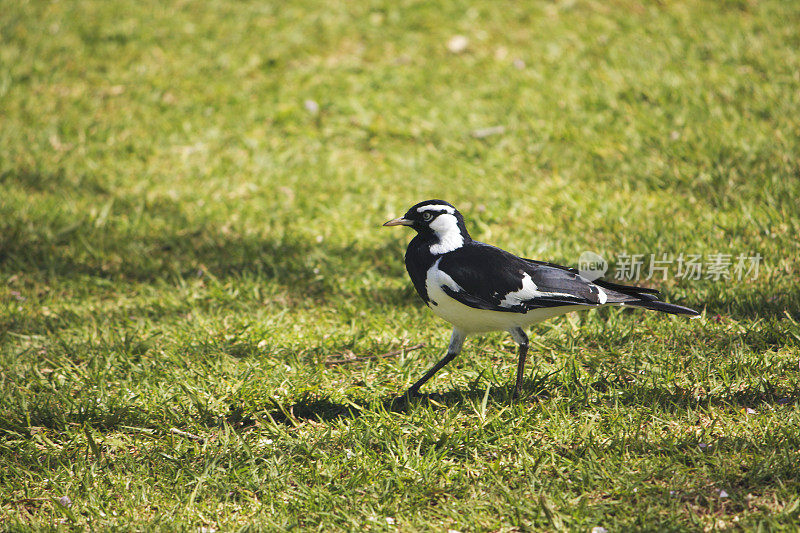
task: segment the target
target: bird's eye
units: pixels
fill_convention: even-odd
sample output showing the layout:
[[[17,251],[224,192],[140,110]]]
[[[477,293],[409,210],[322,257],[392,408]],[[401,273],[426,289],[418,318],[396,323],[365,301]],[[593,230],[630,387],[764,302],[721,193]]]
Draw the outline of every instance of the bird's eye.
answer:
[[[424,212],[422,215],[423,220],[426,221],[430,221],[433,217],[433,215],[429,212]]]

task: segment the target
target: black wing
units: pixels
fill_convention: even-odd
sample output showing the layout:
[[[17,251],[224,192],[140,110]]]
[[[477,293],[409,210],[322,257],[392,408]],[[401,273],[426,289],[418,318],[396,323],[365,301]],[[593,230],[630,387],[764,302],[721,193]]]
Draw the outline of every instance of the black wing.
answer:
[[[600,279],[596,279],[590,284],[602,288],[607,297],[606,303],[617,303],[623,305],[648,309],[673,314],[678,314],[692,316],[700,316],[698,312],[690,308],[658,300],[659,291],[654,289],[636,286],[623,285]],[[552,263],[529,259],[524,259],[527,263],[558,269],[578,275],[578,270],[568,267]]]
[[[576,273],[565,269],[527,261],[495,247],[474,242],[443,256],[438,268],[451,277],[461,290],[443,286],[445,293],[464,304],[474,308],[521,313],[538,308],[582,305],[587,306],[596,306],[606,302],[598,287]],[[530,277],[536,290],[520,293],[526,275]],[[516,297],[506,298],[516,293]]]
[[[634,286],[622,285],[601,279],[595,279],[592,283],[603,288],[612,290],[623,294],[627,294],[632,296],[657,295],[661,293],[658,290],[649,288]],[[530,259],[524,259],[525,261],[533,264],[555,268],[567,271],[576,274],[580,274],[577,269],[553,263]]]

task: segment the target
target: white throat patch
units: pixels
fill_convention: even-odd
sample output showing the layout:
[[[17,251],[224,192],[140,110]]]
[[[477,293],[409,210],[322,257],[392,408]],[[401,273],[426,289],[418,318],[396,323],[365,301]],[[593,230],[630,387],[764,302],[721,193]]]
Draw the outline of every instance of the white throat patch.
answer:
[[[464,239],[458,226],[457,219],[453,214],[445,213],[440,215],[429,225],[438,239],[438,242],[430,247],[430,252],[435,255],[442,254],[452,251],[461,247],[464,243]]]

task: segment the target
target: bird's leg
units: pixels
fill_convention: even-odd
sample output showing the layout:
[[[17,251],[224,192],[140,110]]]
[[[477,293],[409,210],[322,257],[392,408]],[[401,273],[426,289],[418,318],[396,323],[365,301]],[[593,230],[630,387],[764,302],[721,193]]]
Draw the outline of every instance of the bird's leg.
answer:
[[[438,362],[429,370],[415,383],[409,388],[406,394],[409,396],[420,396],[419,388],[433,376],[442,368],[459,354],[462,348],[466,335],[454,327],[445,357]]]
[[[518,352],[518,359],[516,379],[516,384],[513,393],[512,398],[516,399],[520,394],[522,385],[525,363],[528,350],[528,338],[525,332],[521,328],[517,327],[510,330],[513,340],[519,345]]]

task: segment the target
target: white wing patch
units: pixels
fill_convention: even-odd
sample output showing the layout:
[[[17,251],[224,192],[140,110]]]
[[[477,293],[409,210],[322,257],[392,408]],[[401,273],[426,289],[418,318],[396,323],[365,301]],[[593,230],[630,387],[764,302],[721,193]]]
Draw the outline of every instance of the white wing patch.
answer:
[[[500,302],[499,306],[508,308],[520,305],[524,300],[529,300],[537,296],[541,296],[543,293],[539,292],[535,284],[528,273],[524,273],[522,280],[522,288],[516,291],[510,292],[505,295],[504,299]]]
[[[597,288],[598,292],[598,298],[599,302],[601,305],[606,303],[607,299],[607,295],[605,291],[601,288],[598,286],[594,286]]]
[[[533,281],[528,273],[524,273],[522,279],[522,288],[516,291],[507,293],[499,304],[502,307],[511,308],[522,304],[533,299],[543,297],[563,297],[574,298],[575,295],[567,293],[557,292],[539,291],[537,286]],[[607,296],[600,288],[599,300],[601,304],[605,303]]]

